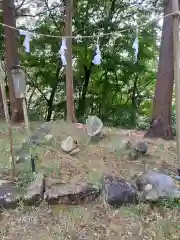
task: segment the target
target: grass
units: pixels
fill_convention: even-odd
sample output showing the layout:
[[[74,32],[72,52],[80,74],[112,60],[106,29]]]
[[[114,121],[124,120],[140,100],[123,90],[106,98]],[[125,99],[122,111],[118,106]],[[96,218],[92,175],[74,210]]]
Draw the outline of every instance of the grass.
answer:
[[[178,202],[163,202],[153,208],[147,204],[124,206],[115,210],[105,204],[101,197],[96,201],[84,206],[53,206],[50,212],[47,205],[43,203],[38,207],[33,207],[29,208],[22,206],[14,210],[4,211],[1,217],[1,224],[0,233],[1,239],[12,240],[26,239],[53,240],[74,240],[78,239],[97,240],[117,240],[122,239],[135,240],[150,239],[171,240],[179,239],[180,231],[180,210]],[[104,172],[115,174],[128,180],[132,179],[133,176],[144,170],[143,163],[145,159],[140,159],[136,161],[129,161],[121,154],[122,150],[113,151],[115,147],[117,150],[122,140],[129,138],[132,142],[142,138],[141,132],[112,129],[105,128],[105,132],[107,137],[97,144],[90,144],[88,138],[85,134],[83,129],[78,129],[73,126],[66,125],[65,123],[60,122],[58,123],[51,123],[52,133],[54,140],[50,145],[39,146],[34,150],[38,154],[37,169],[46,173],[48,176],[58,178],[63,182],[71,182],[85,180],[99,187],[101,177]],[[173,176],[176,174],[177,167],[174,142],[168,142],[161,140],[152,141],[150,139],[148,143],[149,148],[148,152],[149,156],[145,161],[150,169],[159,169]],[[76,156],[70,156],[62,152],[60,146],[61,140],[70,135],[79,142],[81,152]],[[32,175],[25,167],[21,172],[20,184],[25,187],[31,179]],[[5,150],[7,145],[5,138],[0,138],[0,146],[7,162],[8,154]],[[14,130],[18,143],[22,141],[24,134],[20,129]]]
[[[0,122],[0,159],[0,168],[10,168],[9,160],[11,155],[10,154],[10,148],[9,141],[8,130],[7,126],[5,122]],[[13,148],[14,150],[18,148],[23,142],[26,137],[26,132],[24,127],[23,125],[21,126],[14,126],[13,125],[12,130]],[[32,129],[33,129],[38,125],[37,123],[33,123],[32,125]]]

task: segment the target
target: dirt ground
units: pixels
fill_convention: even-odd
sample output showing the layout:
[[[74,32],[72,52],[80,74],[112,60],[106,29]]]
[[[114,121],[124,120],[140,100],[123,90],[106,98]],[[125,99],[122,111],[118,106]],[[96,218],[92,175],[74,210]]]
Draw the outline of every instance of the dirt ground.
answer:
[[[117,240],[121,239],[134,240],[150,239],[171,240],[180,239],[180,211],[179,204],[171,206],[161,205],[157,206],[153,209],[147,204],[124,206],[118,209],[113,209],[105,204],[100,196],[96,201],[84,206],[55,206],[49,211],[46,203],[42,203],[39,207],[33,207],[29,208],[22,206],[14,210],[5,211],[1,214],[0,235],[0,239],[15,240],[27,239],[40,240],[79,240],[83,239],[88,240]],[[120,146],[123,141],[127,139],[133,142],[137,141],[143,138],[144,133],[135,131],[105,128],[105,138],[98,143],[90,144],[88,138],[83,129],[60,122],[58,123],[51,123],[51,133],[54,137],[52,143],[46,146],[37,147],[38,159],[38,170],[48,172],[50,176],[60,179],[63,182],[72,182],[80,180],[86,180],[94,184],[98,184],[104,172],[117,175],[132,181],[137,174],[144,171],[145,166],[149,169],[157,169],[169,174],[173,177],[176,175],[177,168],[176,145],[174,141],[165,141],[161,139],[155,140],[147,140],[148,144],[148,155],[135,161],[131,161],[124,157]],[[62,152],[60,146],[61,140],[70,135],[79,142],[80,152],[77,156],[70,156]],[[1,159],[7,158],[7,141],[2,133],[0,137],[1,150],[2,154]],[[18,141],[22,140],[24,132],[19,128],[15,128],[15,135]],[[5,133],[5,128],[2,128],[1,132]],[[1,165],[3,168],[6,159]]]

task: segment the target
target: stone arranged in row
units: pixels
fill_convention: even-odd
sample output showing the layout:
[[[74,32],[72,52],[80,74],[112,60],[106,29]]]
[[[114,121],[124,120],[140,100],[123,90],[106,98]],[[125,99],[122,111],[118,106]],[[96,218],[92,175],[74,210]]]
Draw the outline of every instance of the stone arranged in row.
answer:
[[[142,201],[149,201],[151,202],[160,200],[164,198],[180,198],[180,192],[177,188],[176,185],[171,177],[165,174],[154,171],[150,171],[139,176],[136,180],[136,185],[129,182],[121,178],[115,176],[109,175],[104,175],[102,181],[102,187],[98,189],[98,188],[91,184],[85,182],[71,183],[61,183],[59,178],[55,184],[46,179],[42,173],[37,174],[33,182],[28,187],[26,192],[22,189],[18,188],[15,183],[13,183],[6,181],[0,181],[0,205],[2,208],[13,208],[18,206],[19,201],[23,201],[26,205],[35,205],[40,204],[43,199],[49,203],[47,204],[66,204],[70,205],[75,204],[85,204],[94,201],[101,193],[106,203],[114,207],[118,207],[125,204],[136,204]]]

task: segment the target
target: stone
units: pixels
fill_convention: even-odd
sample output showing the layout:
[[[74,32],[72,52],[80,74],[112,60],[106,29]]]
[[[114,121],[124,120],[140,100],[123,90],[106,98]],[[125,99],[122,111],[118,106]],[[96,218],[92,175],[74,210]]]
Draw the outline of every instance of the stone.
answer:
[[[39,140],[39,139],[38,135],[32,135],[30,139],[33,146],[39,146],[40,145]],[[28,139],[25,140],[28,142]]]
[[[35,129],[35,130],[31,135],[31,143],[35,146],[41,145],[45,144],[53,138],[53,137],[50,133],[50,128],[48,123],[46,123],[42,124],[39,128]],[[28,142],[28,139],[26,139],[26,142]]]
[[[152,190],[153,186],[151,184],[147,184],[144,188],[144,189],[147,193],[148,191]]]
[[[50,134],[46,134],[38,132],[34,133],[31,137],[31,141],[32,145],[37,146],[41,145],[45,145],[50,142],[51,139],[52,141],[53,136]]]
[[[120,145],[121,149],[126,149],[127,150],[131,148],[132,147],[132,143],[128,140],[123,140]]]
[[[45,185],[46,189],[48,188],[52,188],[50,187],[54,185],[62,184],[62,182],[60,178],[54,177],[46,176],[45,181]]]
[[[112,147],[113,151],[118,152],[122,154],[129,153],[129,152],[132,148],[132,144],[129,140],[125,139],[122,140],[118,138],[117,137],[114,141],[113,139],[111,146],[112,144]]]
[[[45,181],[43,173],[38,173],[35,177],[32,183],[28,186],[27,191],[27,192],[24,196],[24,203],[28,205],[39,204],[43,199],[43,195],[45,187]]]
[[[180,176],[175,176],[175,179],[178,181],[180,181]]]
[[[144,142],[138,142],[135,148],[136,151],[144,155],[145,154],[146,154],[148,149],[148,145]]]
[[[176,184],[175,183],[171,177],[163,173],[155,171],[149,171],[139,176],[136,180],[136,184],[138,188],[138,189],[141,193],[142,197],[142,201],[148,201],[152,202],[160,200],[166,198],[180,198],[180,192],[177,188]]]
[[[105,138],[105,134],[102,132],[100,132],[100,133],[94,136],[90,136],[92,137],[90,139],[92,143],[96,143]]]
[[[139,155],[137,151],[133,149],[131,149],[128,153],[128,160],[132,161],[136,161],[138,159]]]
[[[78,148],[76,148],[72,150],[69,154],[72,156],[73,156],[79,153],[80,151],[80,149]]]
[[[131,145],[129,148],[128,154],[128,158],[130,161],[139,160],[137,159],[141,157],[141,156],[146,154],[148,149],[148,147],[146,143],[144,142],[138,142],[135,146]]]
[[[107,203],[114,207],[119,207],[123,205],[130,204],[136,204],[138,201],[137,187],[123,179],[109,175],[104,175],[103,179],[102,190],[103,196],[106,202]]]
[[[69,153],[70,152],[76,148],[73,138],[70,136],[69,135],[66,139],[61,142],[61,147],[64,152]]]
[[[52,139],[53,137],[53,135],[51,134],[47,134],[46,136],[45,134],[45,139],[48,141]]]
[[[101,120],[102,119],[100,119],[96,116],[89,116],[87,120],[86,121],[86,128],[87,132],[90,137],[101,136],[101,133],[103,129],[103,124]]]
[[[24,193],[25,193],[23,189],[17,187],[15,183],[8,181],[4,180],[0,180],[0,207],[2,210],[5,209],[14,208],[18,207],[19,202],[23,199]]]
[[[99,196],[100,192],[100,190],[91,184],[89,184],[85,182],[81,182],[77,183],[67,183],[57,184],[49,186],[48,185],[44,194],[44,200],[46,200],[50,205],[59,204],[73,205],[82,204],[90,202],[94,200]]]

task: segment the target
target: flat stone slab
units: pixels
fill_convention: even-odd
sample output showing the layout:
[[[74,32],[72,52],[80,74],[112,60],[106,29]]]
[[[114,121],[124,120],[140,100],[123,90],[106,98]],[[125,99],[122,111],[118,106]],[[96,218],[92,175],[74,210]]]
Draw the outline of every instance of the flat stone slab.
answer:
[[[22,200],[25,192],[23,189],[17,187],[15,183],[9,182],[11,181],[0,180],[0,209],[16,208],[18,205],[20,200]]]
[[[100,192],[101,191],[92,185],[85,182],[79,182],[79,183],[72,184],[74,183],[70,183],[64,184],[66,183],[51,185],[53,186],[47,186],[47,188],[44,194],[44,200],[45,200],[50,204],[60,204],[73,205],[82,204],[90,202],[94,200],[99,196]]]
[[[27,192],[24,196],[24,203],[28,205],[35,205],[40,204],[43,199],[43,195],[45,187],[45,181],[43,173],[38,173],[35,177],[34,181],[28,186],[27,191]]]

